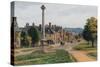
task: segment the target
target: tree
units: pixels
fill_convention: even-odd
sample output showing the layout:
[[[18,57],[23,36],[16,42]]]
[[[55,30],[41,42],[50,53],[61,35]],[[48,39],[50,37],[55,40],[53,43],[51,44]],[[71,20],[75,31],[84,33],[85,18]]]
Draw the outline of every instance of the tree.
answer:
[[[29,36],[27,36],[27,39],[29,47],[32,47],[32,38]]]
[[[24,47],[28,46],[27,36],[25,32],[23,30],[21,33],[21,43],[22,47]]]
[[[89,42],[90,40],[92,43],[92,47],[94,47],[94,43],[97,39],[97,19],[93,17],[92,17],[88,19],[87,18],[87,22],[84,28],[83,33],[83,38]]]
[[[40,39],[39,31],[34,27],[36,26],[32,26],[28,31],[28,35],[32,38],[32,46],[34,47],[36,43],[38,43]]]

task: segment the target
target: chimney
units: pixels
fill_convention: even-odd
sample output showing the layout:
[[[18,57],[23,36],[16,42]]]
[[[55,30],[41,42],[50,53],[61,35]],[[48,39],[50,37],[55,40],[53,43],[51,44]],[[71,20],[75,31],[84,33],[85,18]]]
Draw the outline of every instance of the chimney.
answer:
[[[41,29],[41,24],[39,24],[39,29],[41,32],[42,27]]]
[[[29,25],[29,23],[26,23],[26,27],[30,26]]]
[[[33,21],[32,26],[36,26],[35,25]]]
[[[51,28],[51,22],[49,22],[49,28]]]

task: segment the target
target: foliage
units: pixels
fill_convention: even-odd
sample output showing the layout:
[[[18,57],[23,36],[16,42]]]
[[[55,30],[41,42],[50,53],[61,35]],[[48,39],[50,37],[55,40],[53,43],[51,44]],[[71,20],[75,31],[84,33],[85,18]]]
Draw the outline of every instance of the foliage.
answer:
[[[28,30],[28,34],[32,39],[32,43],[33,45],[31,46],[34,46],[34,44],[38,43],[40,39],[39,31],[33,26]]]
[[[29,36],[27,36],[27,39],[29,47],[33,46],[31,45],[32,43],[32,38]]]
[[[23,39],[25,39],[26,34],[23,30],[21,33],[22,40]]]
[[[21,33],[21,43],[22,47],[27,47],[28,46],[27,35],[23,30]]]
[[[88,19],[87,18],[87,22],[84,28],[83,33],[83,38],[88,41],[91,41],[92,43],[92,47],[94,47],[94,41],[98,40],[97,39],[97,19],[93,17],[92,17]]]

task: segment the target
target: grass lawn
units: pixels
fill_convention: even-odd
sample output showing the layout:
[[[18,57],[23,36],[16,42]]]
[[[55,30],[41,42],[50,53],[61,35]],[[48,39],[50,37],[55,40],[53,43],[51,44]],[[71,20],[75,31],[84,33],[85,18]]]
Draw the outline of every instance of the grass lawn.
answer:
[[[76,50],[96,50],[98,48],[94,47],[91,47],[91,45],[87,43],[81,43],[73,48]]]
[[[97,52],[91,52],[87,54],[89,55],[88,56],[92,57],[96,59],[97,59]]]
[[[15,62],[18,62],[23,61],[20,63],[15,63],[15,65],[22,65],[35,64],[45,64],[58,63],[72,62],[74,62],[74,60],[70,54],[66,51],[62,49],[58,49],[60,50],[56,50],[55,52],[48,53],[44,53],[40,51],[36,51],[32,53],[26,55],[16,56],[15,58]]]

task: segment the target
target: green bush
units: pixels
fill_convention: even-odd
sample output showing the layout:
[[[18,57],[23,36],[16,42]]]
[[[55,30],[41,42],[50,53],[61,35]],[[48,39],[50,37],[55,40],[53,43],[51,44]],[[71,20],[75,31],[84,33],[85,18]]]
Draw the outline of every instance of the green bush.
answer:
[[[28,35],[32,38],[32,43],[33,45],[31,46],[35,46],[35,44],[36,44],[39,42],[40,38],[40,33],[36,27],[32,26],[28,31]]]

